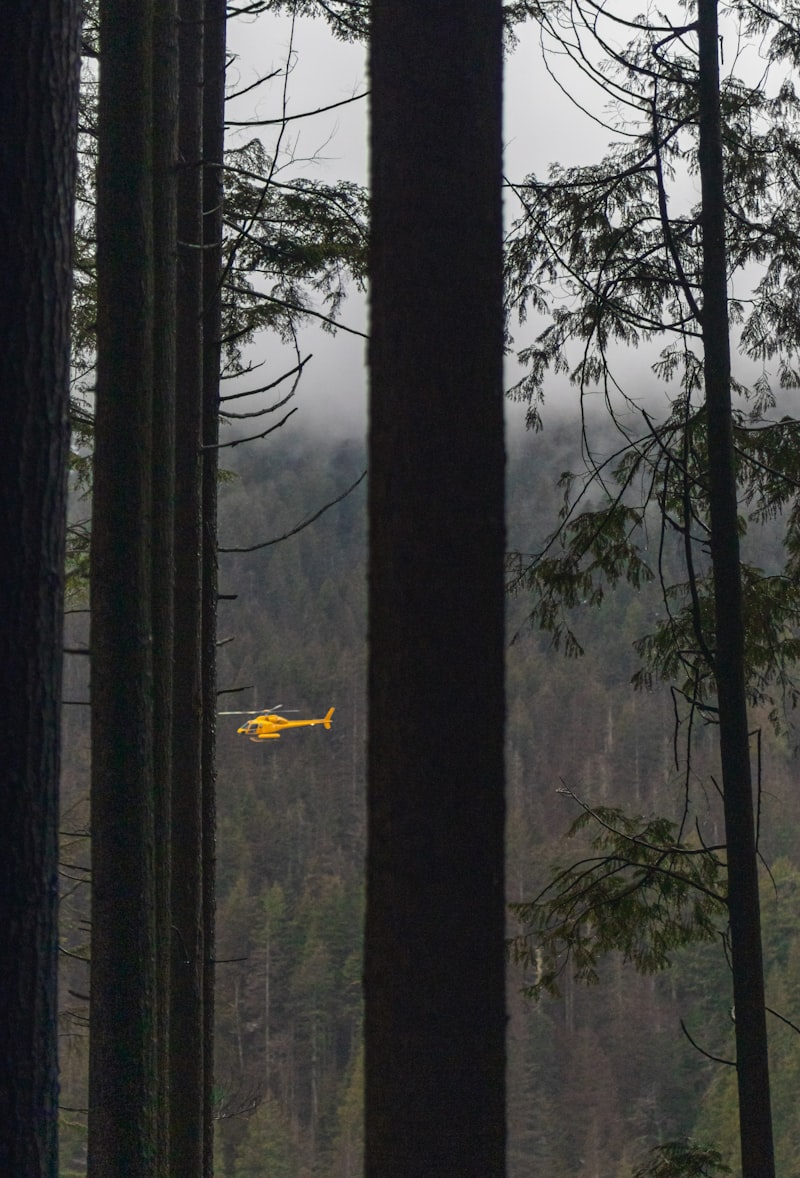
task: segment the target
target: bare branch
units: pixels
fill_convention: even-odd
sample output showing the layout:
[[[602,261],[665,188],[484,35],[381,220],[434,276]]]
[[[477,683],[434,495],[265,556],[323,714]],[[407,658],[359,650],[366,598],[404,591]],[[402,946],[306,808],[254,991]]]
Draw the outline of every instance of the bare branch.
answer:
[[[248,553],[272,546],[297,534],[315,522],[326,512],[344,499],[356,489],[366,476],[366,469],[353,484],[345,491],[298,525],[282,535],[265,542],[245,547],[221,547],[217,550],[221,553]]]

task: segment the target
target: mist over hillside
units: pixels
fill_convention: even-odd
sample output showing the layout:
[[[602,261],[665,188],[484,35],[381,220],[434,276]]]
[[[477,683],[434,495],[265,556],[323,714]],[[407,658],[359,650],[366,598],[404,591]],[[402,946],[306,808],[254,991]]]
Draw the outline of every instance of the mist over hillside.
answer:
[[[216,1141],[218,1177],[355,1178],[361,1168],[361,975],[366,717],[366,480],[335,503],[366,469],[364,440],[287,427],[263,441],[222,452],[229,473],[220,489],[219,710],[283,707],[287,716],[316,717],[335,707],[332,728],[299,729],[256,745],[237,734],[239,716],[218,718]],[[510,1176],[542,1172],[553,1178],[628,1175],[655,1143],[690,1135],[729,1146],[737,1101],[728,1070],[710,1059],[732,1053],[729,979],[722,946],[709,943],[677,952],[671,969],[641,977],[618,953],[606,956],[594,987],[577,984],[568,964],[559,979],[559,996],[532,1001],[522,990],[537,980],[535,967],[510,965],[508,982]],[[546,634],[529,627],[526,594],[510,597],[507,690],[508,896],[513,903],[533,899],[555,870],[590,854],[589,831],[568,841],[563,834],[585,806],[683,820],[710,845],[722,841],[713,726],[697,727],[689,770],[669,684],[637,692],[630,683],[639,661],[632,644],[652,627],[662,605],[657,581],[637,590],[621,582],[596,609],[578,608],[572,620],[584,657],[567,659]],[[800,815],[793,729],[778,735],[756,714],[760,737],[762,848],[776,884],[765,891],[770,1003],[788,1018],[799,1018],[800,866],[796,849]],[[79,865],[86,862],[87,720],[85,709],[68,708],[62,807],[65,863],[62,942],[75,957],[64,957],[62,1103],[85,1108],[85,965],[88,901]],[[563,471],[581,469],[581,422],[558,416],[540,433],[510,438],[508,469],[508,545],[533,554],[555,527],[564,492],[555,485]],[[784,1175],[794,1174],[800,1048],[795,1033],[775,1020],[777,1134]],[[82,1173],[82,1115],[73,1112],[63,1120],[63,1176]],[[68,659],[65,698],[86,698],[86,659]],[[69,619],[68,645],[85,633],[85,614]],[[595,454],[614,450],[614,434],[596,433]],[[397,699],[396,723],[403,728],[403,699]],[[520,931],[510,912],[509,935]]]

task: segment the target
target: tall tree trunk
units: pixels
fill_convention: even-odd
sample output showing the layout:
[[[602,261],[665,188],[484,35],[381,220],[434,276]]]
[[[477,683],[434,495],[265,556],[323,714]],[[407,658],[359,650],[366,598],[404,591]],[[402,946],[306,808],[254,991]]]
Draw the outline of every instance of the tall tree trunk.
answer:
[[[154,810],[156,869],[156,920],[158,1083],[158,1144],[157,1173],[167,1175],[169,1152],[169,1021],[171,953],[171,867],[172,679],[174,624],[174,542],[175,455],[177,179],[178,79],[177,0],[160,0],[154,15],[154,248],[155,266],[153,468],[153,502],[159,506],[153,515],[154,783]]]
[[[79,10],[75,2],[21,0],[5,9],[3,27],[5,57],[0,84],[4,129],[0,145],[0,256],[4,260],[0,293],[0,403],[6,459],[0,466],[0,696],[2,703],[0,730],[0,1113],[0,1172],[20,1178],[55,1178],[58,1172],[57,1129],[57,847],[63,579],[68,431],[70,262],[76,166]]]
[[[204,1097],[203,1008],[205,949],[203,942],[201,744],[201,449],[202,359],[202,163],[203,0],[179,0],[179,118],[177,363],[176,497],[175,626],[172,809],[172,906],[173,934],[171,1024],[171,1162],[173,1178],[199,1178],[203,1171],[203,1101]]]
[[[217,557],[217,501],[220,379],[222,216],[226,55],[226,0],[205,0],[203,118],[203,242],[203,350],[202,577],[202,785],[203,919],[206,967],[204,981],[204,1178],[213,1178],[214,985],[215,863],[216,814],[216,725],[217,691],[216,658],[218,580]]]
[[[97,194],[98,325],[91,581],[92,631],[92,933],[88,1175],[93,1178],[150,1178],[156,1149],[155,951],[152,707],[151,517],[153,340],[152,90],[152,5],[144,0],[100,0],[101,52]]]
[[[374,0],[371,39],[372,181],[370,469],[368,845],[365,980],[366,1094],[365,1173],[383,1178],[454,1174],[484,1178],[504,1174],[504,1012],[503,769],[503,478],[501,215],[501,10],[496,0],[449,0],[430,6]]]
[[[728,888],[743,1178],[771,1178],[774,1168],[755,827],[753,805],[745,677],[744,623],[739,553],[737,490],[731,419],[730,362],[724,184],[719,89],[717,0],[698,0],[699,69],[699,161],[702,191],[703,263],[703,303],[702,320],[709,461],[709,491],[716,628],[714,667],[717,687],[728,870]]]

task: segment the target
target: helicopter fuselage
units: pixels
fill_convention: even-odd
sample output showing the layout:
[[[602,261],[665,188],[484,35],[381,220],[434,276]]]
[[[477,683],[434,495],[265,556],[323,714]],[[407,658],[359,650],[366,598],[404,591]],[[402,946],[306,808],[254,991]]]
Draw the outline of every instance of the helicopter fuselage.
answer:
[[[327,729],[331,729],[331,718],[335,709],[331,707],[325,717],[305,720],[289,720],[284,717],[267,713],[256,716],[245,723],[237,730],[238,734],[245,735],[254,743],[267,739],[279,739],[284,729],[322,725]]]

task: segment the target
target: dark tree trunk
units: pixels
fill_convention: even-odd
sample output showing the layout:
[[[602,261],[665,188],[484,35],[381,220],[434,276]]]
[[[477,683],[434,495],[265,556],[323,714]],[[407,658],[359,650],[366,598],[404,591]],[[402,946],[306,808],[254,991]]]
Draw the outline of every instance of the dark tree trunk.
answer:
[[[703,332],[709,461],[709,493],[716,624],[715,673],[718,697],[728,872],[728,888],[743,1178],[770,1178],[774,1170],[756,846],[745,679],[744,625],[740,568],[736,476],[732,433],[724,185],[719,92],[717,0],[698,0],[700,140],[699,155],[702,190],[703,248]]]
[[[158,1086],[158,1144],[157,1173],[167,1175],[169,1153],[169,1021],[171,953],[171,861],[172,683],[174,606],[175,391],[176,242],[178,44],[177,39],[177,0],[160,0],[154,15],[154,295],[155,299],[153,449],[153,533],[154,823],[155,827]]]
[[[203,341],[202,588],[202,779],[203,919],[206,964],[203,1001],[204,1021],[204,1176],[213,1178],[214,981],[215,865],[216,813],[216,725],[217,691],[216,660],[218,579],[217,566],[217,500],[220,376],[222,214],[226,51],[226,0],[205,0],[203,119],[203,155],[205,164],[203,178]]]
[[[57,852],[62,610],[68,432],[70,262],[76,167],[79,11],[77,3],[18,1],[3,13],[4,59],[0,90],[4,129],[0,145],[0,255],[3,269],[0,290],[0,398],[5,459],[0,466],[0,692],[0,979],[0,1173],[22,1178],[55,1178],[58,1172],[57,1129]]]
[[[501,222],[501,12],[494,0],[412,5],[375,0],[371,39],[372,183],[370,471],[368,851],[365,979],[366,1093],[366,1173],[373,1178],[414,1178],[433,1175],[484,1178],[504,1174],[504,1127],[503,640],[503,454]]]
[[[176,482],[175,630],[172,807],[172,908],[173,934],[171,1024],[171,1163],[173,1178],[199,1178],[203,1170],[204,1029],[203,1008],[205,949],[203,941],[201,743],[201,449],[202,361],[202,163],[203,0],[179,0],[179,118]]]
[[[91,1178],[150,1178],[155,1153],[157,1105],[156,1054],[152,705],[151,520],[153,335],[152,96],[152,6],[145,1],[100,0],[101,53],[97,203],[98,326],[91,581],[92,629],[92,934],[88,1173]]]

